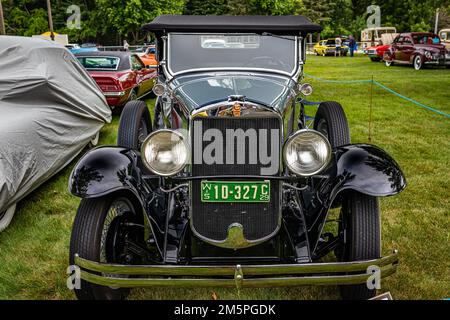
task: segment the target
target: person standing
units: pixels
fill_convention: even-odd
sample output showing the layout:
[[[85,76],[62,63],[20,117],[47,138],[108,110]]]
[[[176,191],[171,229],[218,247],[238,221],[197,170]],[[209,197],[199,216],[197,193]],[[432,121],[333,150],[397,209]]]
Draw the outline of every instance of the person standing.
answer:
[[[124,51],[129,51],[129,45],[127,41],[128,40],[124,40],[123,45]]]
[[[341,56],[341,52],[342,40],[338,35],[335,39],[335,58],[337,54],[338,56],[339,54],[339,58]]]
[[[354,37],[352,36],[354,35],[350,35],[349,38],[349,42],[350,56],[353,57],[354,57],[354,52],[356,48],[356,41]]]

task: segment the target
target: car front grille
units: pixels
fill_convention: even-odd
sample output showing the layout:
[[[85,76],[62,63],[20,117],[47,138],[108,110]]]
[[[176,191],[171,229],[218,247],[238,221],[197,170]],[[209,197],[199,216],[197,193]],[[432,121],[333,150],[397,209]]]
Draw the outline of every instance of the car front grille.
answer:
[[[243,226],[244,237],[250,241],[256,241],[267,237],[275,233],[279,225],[280,217],[280,183],[275,180],[271,180],[270,202],[266,203],[205,203],[201,201],[201,180],[240,181],[263,180],[265,179],[248,179],[236,178],[237,175],[248,175],[257,176],[261,174],[262,165],[259,158],[256,164],[216,164],[208,165],[203,163],[202,159],[195,159],[200,156],[193,152],[192,163],[192,176],[230,176],[218,179],[212,178],[195,180],[191,181],[191,226],[196,234],[213,242],[220,242],[226,240],[230,225],[237,223]],[[281,136],[281,120],[276,117],[263,118],[203,117],[192,121],[192,126],[196,122],[202,122],[202,132],[211,128],[219,130],[225,138],[225,129],[241,129],[245,131],[250,128],[257,129],[267,129],[269,133],[271,129],[278,129]],[[192,147],[195,142],[200,143],[202,151],[210,142],[203,142],[194,129],[192,136]],[[222,141],[224,145],[223,152],[226,160],[226,141]],[[278,143],[277,158],[280,153],[281,143]],[[246,163],[249,158],[248,149],[246,147]],[[235,146],[235,156],[237,151]]]

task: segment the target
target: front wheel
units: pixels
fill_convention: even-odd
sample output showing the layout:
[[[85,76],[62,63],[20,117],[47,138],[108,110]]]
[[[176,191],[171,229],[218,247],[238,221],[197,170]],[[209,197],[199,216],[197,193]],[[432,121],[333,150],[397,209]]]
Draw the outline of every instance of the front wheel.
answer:
[[[345,145],[350,144],[350,138],[349,127],[347,119],[344,110],[340,104],[336,102],[324,102],[320,104],[314,120],[314,129],[318,131],[328,138],[330,144],[333,149]]]
[[[135,244],[144,242],[144,230],[142,213],[137,210],[133,203],[128,197],[122,196],[106,196],[93,199],[83,199],[78,209],[73,226],[70,244],[70,265],[74,265],[74,258],[76,253],[82,258],[94,261],[107,263],[130,264],[136,264],[140,263],[140,259],[128,248],[132,247],[131,243]],[[128,289],[114,288],[97,285],[81,280],[81,287],[75,290],[76,297],[81,300],[112,300],[125,299],[128,294]]]
[[[123,147],[135,150],[139,150],[144,140],[152,130],[150,114],[146,104],[144,101],[130,101],[125,105],[120,118],[117,141],[117,145]]]
[[[339,231],[341,239],[341,245],[336,251],[337,259],[343,262],[377,259],[380,258],[381,248],[380,215],[378,201],[376,197],[365,195],[355,191],[351,191],[346,194],[341,211]],[[366,283],[359,285],[346,285],[340,286],[343,299],[348,300],[366,300],[376,296],[376,289],[369,289]]]
[[[413,62],[415,70],[419,71],[420,70],[423,68],[423,58],[422,60],[421,56],[417,55],[417,57],[416,55]]]

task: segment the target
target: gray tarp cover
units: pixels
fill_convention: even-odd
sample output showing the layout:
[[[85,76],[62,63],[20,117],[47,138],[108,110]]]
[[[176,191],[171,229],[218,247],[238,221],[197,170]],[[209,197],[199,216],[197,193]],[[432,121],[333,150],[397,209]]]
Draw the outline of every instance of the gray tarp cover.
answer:
[[[19,37],[0,36],[0,213],[21,199],[69,163],[95,136],[105,123],[111,121],[111,112],[102,93],[94,81],[66,48],[44,40]]]

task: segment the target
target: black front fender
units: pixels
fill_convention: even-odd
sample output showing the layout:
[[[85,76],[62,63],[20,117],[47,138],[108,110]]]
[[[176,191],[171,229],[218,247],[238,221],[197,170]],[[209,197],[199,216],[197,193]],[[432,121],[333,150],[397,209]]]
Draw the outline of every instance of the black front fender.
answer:
[[[334,173],[326,183],[332,187],[329,197],[333,198],[340,192],[346,189],[351,189],[372,196],[387,196],[394,195],[402,191],[406,186],[406,180],[399,166],[394,159],[383,150],[373,145],[356,144],[338,148],[335,153],[335,161]]]
[[[69,191],[74,195],[83,198],[90,198],[99,197],[120,190],[128,190],[138,196],[137,186],[136,185],[140,175],[136,172],[137,168],[136,164],[137,156],[132,152],[127,149],[119,147],[99,147],[85,154],[78,162],[74,168],[69,178]]]
[[[334,159],[333,164],[329,171],[329,177],[321,180],[314,192],[314,196],[307,207],[307,224],[309,241],[313,253],[316,247],[329,211],[337,197],[340,193],[346,190],[354,190],[361,193],[377,197],[390,196],[400,193],[406,186],[406,180],[399,166],[394,159],[383,150],[373,145],[359,144],[338,147],[334,153]]]

